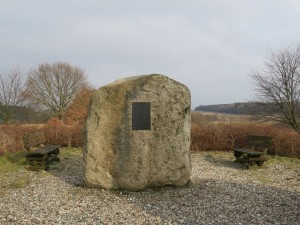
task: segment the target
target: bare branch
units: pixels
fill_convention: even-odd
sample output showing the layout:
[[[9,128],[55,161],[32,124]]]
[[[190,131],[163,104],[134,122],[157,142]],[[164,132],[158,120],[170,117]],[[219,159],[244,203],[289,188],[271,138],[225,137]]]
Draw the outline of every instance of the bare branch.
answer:
[[[27,89],[24,84],[23,79],[23,74],[19,67],[17,66],[16,66],[11,69],[9,73],[0,75],[0,107],[1,105],[0,112],[0,117],[7,123],[9,123],[13,118],[17,106],[23,106],[26,100]]]
[[[271,121],[285,124],[300,133],[300,46],[295,49],[285,48],[275,51],[271,51],[268,56],[263,69],[259,70],[255,70],[250,74],[254,81],[254,88],[257,100],[252,105],[252,113],[254,117],[266,121]]]
[[[29,72],[27,83],[27,86],[30,90],[30,97],[33,103],[40,105],[45,108],[49,109],[56,113],[59,118],[63,119],[65,111],[74,97],[81,89],[87,85],[86,77],[83,70],[77,67],[72,67],[70,64],[58,62],[51,65],[49,64],[43,64],[39,65],[37,69],[34,69]]]

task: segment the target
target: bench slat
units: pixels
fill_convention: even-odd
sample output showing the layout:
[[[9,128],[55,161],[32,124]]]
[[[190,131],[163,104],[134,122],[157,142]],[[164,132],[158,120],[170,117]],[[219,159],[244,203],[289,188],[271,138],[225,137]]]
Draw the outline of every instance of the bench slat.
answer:
[[[36,133],[28,134],[23,136],[24,147],[27,149],[29,149],[31,147],[38,146],[36,145],[42,144],[46,142],[46,139],[43,132],[34,132]]]
[[[244,148],[237,148],[232,150],[234,150],[234,151],[248,154],[252,156],[256,156],[254,155],[259,156],[265,154],[264,152],[259,152],[251,150]]]
[[[50,153],[55,154],[59,154],[59,149],[60,145],[49,145],[45,146],[33,152],[26,153],[26,156],[42,156],[46,155]]]
[[[26,154],[26,160],[31,161],[45,161],[47,157],[47,155],[32,155],[34,156],[29,155],[27,156]]]

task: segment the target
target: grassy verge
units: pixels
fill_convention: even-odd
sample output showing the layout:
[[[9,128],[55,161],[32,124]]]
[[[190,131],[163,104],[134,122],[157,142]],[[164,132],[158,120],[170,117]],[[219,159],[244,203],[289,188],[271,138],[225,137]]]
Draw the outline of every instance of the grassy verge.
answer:
[[[269,165],[272,165],[280,163],[281,164],[287,164],[291,166],[295,166],[298,165],[299,167],[300,163],[300,158],[295,158],[279,156],[275,155],[276,156],[271,156],[271,158],[268,162]]]
[[[61,148],[60,150],[59,159],[60,157],[60,162],[55,162],[50,164],[49,166],[50,170],[54,173],[65,173],[69,171],[69,172],[74,170],[74,168],[76,169],[81,168],[82,158],[82,150],[81,148],[77,148],[68,147],[64,148]]]
[[[24,154],[27,152],[21,151],[23,152],[11,153],[6,153],[0,156],[0,196],[6,193],[6,191],[12,189],[23,188],[27,186],[30,182],[30,178],[34,173],[34,172],[27,170],[28,164],[25,159]],[[81,163],[81,148],[61,148],[59,156],[62,162],[54,162],[50,163],[49,167],[51,172],[55,171],[60,174],[62,171],[69,170],[75,166]],[[48,173],[46,172],[42,175],[47,175]],[[80,160],[76,159],[80,157]]]
[[[26,166],[26,162],[24,156],[24,152],[19,152],[17,153],[7,153],[1,156],[0,157],[0,181],[1,179],[0,188],[0,195],[5,193],[7,189],[23,188],[24,187],[29,183],[29,175],[28,170],[27,172],[25,168]]]

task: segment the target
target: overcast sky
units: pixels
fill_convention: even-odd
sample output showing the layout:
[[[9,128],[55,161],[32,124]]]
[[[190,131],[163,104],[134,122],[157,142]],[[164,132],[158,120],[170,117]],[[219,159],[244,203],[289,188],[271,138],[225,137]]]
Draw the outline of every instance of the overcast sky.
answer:
[[[157,73],[166,75],[188,86],[192,95],[192,107],[209,104],[231,103],[250,100],[252,97],[250,71],[255,67],[261,67],[268,50],[286,46],[296,45],[300,40],[300,0],[150,0],[42,0],[0,0],[0,73],[6,72],[16,64],[26,71],[43,63],[66,62],[84,69],[91,84],[97,88],[121,78],[134,75]]]

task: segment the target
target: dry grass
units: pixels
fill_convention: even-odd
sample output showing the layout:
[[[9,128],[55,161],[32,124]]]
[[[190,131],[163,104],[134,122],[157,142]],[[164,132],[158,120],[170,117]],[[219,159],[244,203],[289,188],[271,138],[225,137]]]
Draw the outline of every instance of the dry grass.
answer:
[[[5,153],[4,155],[0,156],[0,181],[1,179],[0,187],[0,196],[5,193],[7,189],[23,188],[24,187],[29,183],[29,176],[28,172],[24,169],[26,164],[23,152],[20,152],[16,153]]]
[[[193,111],[191,114],[192,122],[193,124],[204,125],[220,125],[237,124],[235,125],[244,124],[252,124],[256,122],[252,120],[250,116],[246,115],[239,115],[225,114],[221,113],[207,112]]]

